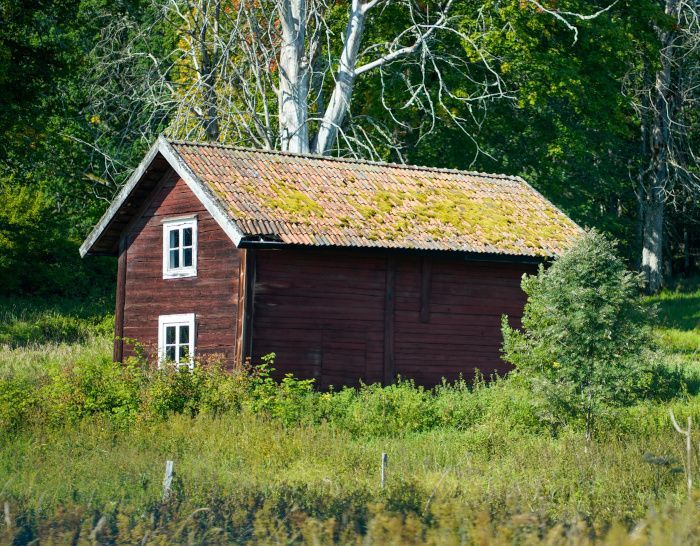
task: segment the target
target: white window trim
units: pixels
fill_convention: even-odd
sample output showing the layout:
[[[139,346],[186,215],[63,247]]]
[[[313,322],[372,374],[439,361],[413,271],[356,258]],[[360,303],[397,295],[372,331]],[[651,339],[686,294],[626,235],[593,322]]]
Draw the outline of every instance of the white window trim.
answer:
[[[187,366],[191,369],[194,369],[195,342],[196,337],[195,320],[195,313],[188,314],[160,315],[158,323],[158,366],[161,367],[165,362],[165,342],[166,338],[165,333],[166,326],[174,326],[178,327],[184,325],[189,326],[190,332],[188,344],[189,348],[188,352],[189,356],[188,362],[180,363],[176,364],[180,366]],[[176,342],[179,337],[179,328],[176,328]]]
[[[197,226],[197,216],[190,216],[188,217],[181,217],[169,219],[163,221],[163,279],[169,279],[193,277],[197,276],[198,233]],[[174,229],[181,229],[187,227],[192,227],[192,265],[187,267],[169,268],[169,232]]]

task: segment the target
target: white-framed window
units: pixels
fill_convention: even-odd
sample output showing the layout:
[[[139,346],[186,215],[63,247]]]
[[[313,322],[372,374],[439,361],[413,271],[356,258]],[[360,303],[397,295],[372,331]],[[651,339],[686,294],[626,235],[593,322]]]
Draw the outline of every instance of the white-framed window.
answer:
[[[173,278],[192,277],[197,275],[197,221],[196,217],[169,219],[163,222],[163,279]]]
[[[159,358],[159,365],[169,362],[181,366],[187,366],[193,369],[194,363],[195,341],[195,313],[188,314],[168,315],[159,316],[158,344]]]

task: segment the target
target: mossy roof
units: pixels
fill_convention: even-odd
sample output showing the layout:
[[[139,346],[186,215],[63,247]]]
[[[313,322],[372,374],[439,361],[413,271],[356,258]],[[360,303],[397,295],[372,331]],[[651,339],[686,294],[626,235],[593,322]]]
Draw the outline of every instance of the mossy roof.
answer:
[[[270,239],[289,244],[320,246],[370,247],[457,251],[522,256],[550,257],[562,253],[582,231],[576,224],[522,179],[518,177],[451,170],[245,149],[216,145],[172,141],[171,145],[196,177],[211,190],[245,237]]]

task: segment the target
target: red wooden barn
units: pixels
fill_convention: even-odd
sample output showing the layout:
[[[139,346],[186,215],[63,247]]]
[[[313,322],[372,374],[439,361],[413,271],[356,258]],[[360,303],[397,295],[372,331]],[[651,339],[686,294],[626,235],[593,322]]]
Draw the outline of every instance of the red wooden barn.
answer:
[[[158,349],[159,358],[191,366],[195,354],[223,353],[231,365],[275,351],[277,372],[315,378],[320,386],[392,381],[398,374],[425,385],[473,375],[475,367],[486,375],[508,369],[499,357],[501,316],[505,313],[517,321],[525,303],[519,279],[543,260],[558,255],[580,232],[580,228],[523,180],[510,176],[243,149],[216,145],[170,141],[160,137],[81,247],[81,254],[118,256],[114,359],[121,361],[130,349],[120,338],[131,338]]]

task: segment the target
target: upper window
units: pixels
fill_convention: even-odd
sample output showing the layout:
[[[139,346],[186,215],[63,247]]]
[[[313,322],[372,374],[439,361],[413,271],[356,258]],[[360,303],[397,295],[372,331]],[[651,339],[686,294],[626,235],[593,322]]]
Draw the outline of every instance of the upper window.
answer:
[[[197,219],[192,217],[168,220],[163,223],[163,278],[170,278],[191,277],[197,275]]]
[[[158,336],[159,364],[167,363],[172,363],[179,366],[187,366],[191,368],[194,366],[195,314],[182,314],[180,315],[163,315],[159,317],[159,332]]]

